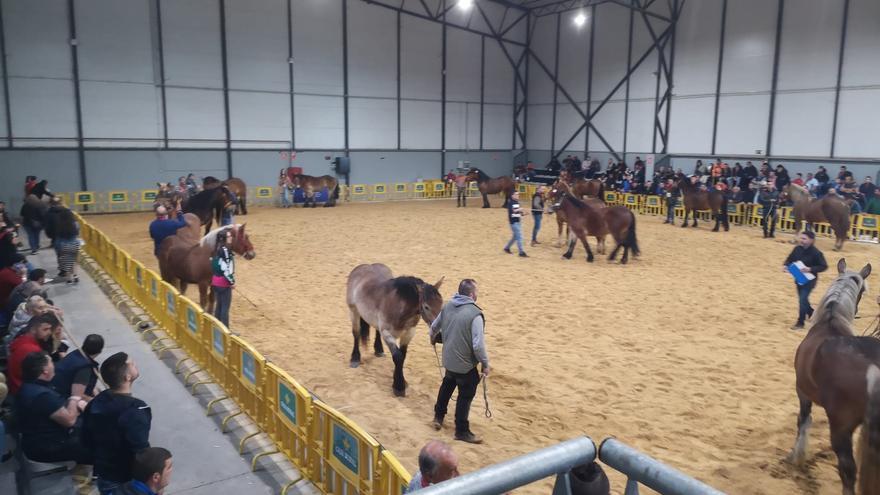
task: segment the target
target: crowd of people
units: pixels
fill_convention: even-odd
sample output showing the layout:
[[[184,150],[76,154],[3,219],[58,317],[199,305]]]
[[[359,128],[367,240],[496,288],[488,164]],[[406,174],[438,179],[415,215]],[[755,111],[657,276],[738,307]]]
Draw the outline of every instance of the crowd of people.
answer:
[[[89,334],[78,348],[65,330],[65,313],[49,296],[52,281],[44,268],[35,268],[27,256],[39,252],[44,233],[55,252],[59,278],[70,284],[78,283],[76,269],[80,246],[78,226],[74,216],[47,187],[47,183],[29,175],[26,181],[20,222],[14,222],[0,202],[0,354],[5,364],[0,371],[0,463],[13,457],[12,446],[7,444],[7,433],[16,433],[15,447],[32,462],[75,462],[71,475],[79,494],[159,494],[169,481],[172,469],[171,452],[150,445],[151,410],[146,403],[132,395],[132,385],[140,376],[136,363],[123,351],[100,360],[106,343],[99,334]],[[29,239],[25,249],[17,235],[23,229]]]

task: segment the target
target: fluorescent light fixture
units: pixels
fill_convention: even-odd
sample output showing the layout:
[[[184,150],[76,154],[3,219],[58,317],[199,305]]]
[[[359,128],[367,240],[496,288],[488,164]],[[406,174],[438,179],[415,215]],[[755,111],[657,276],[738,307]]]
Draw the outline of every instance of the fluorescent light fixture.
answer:
[[[473,6],[474,0],[458,0],[457,4],[460,9],[464,10],[468,10]]]
[[[586,15],[582,12],[579,12],[575,18],[573,20],[576,26],[580,27],[584,25],[585,24],[587,19]]]

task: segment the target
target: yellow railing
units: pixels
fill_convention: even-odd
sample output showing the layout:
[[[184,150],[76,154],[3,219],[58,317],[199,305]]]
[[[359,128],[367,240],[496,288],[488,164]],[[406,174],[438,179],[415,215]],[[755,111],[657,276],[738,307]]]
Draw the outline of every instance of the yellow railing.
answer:
[[[309,480],[325,494],[359,493],[369,495],[400,495],[411,477],[391,452],[386,450],[370,435],[342,414],[314,397],[306,388],[276,365],[269,362],[247,341],[231,332],[220,322],[159,277],[154,271],[147,269],[80,216],[81,234],[85,242],[85,251],[160,327],[144,331],[144,338],[153,334],[152,348],[160,353],[173,348],[181,348],[188,355],[176,363],[175,370],[179,372],[183,363],[190,361],[193,366],[183,381],[194,391],[200,385],[214,383],[226,394],[208,403],[208,414],[217,402],[230,399],[237,407],[221,421],[225,432],[234,417],[246,416],[273,440],[276,448],[256,455],[251,463],[254,470],[260,457],[281,452]],[[250,434],[241,439],[239,446],[243,452],[245,442],[257,434]],[[206,378],[189,381],[201,371]],[[166,336],[156,339],[156,330],[161,330]],[[287,484],[283,492],[299,480]]]

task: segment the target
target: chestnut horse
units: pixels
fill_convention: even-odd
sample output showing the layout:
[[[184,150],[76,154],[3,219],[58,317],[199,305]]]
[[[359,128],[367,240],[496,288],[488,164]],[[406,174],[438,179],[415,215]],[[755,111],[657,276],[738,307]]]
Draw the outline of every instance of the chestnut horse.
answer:
[[[555,213],[557,222],[558,232],[557,241],[555,245],[557,248],[563,246],[564,240],[568,238],[569,232],[567,225],[567,218],[563,210],[554,211],[551,207],[551,214]],[[571,193],[570,187],[565,181],[557,180],[552,186],[550,197],[552,200],[554,196],[559,190],[566,193]],[[601,199],[593,197],[589,197],[582,200],[596,208],[605,208],[606,204]],[[605,254],[605,235],[596,235],[597,249],[598,254]],[[566,237],[563,237],[563,227],[565,226]]]
[[[233,241],[231,246],[232,251],[248,260],[253,259],[256,255],[245,229],[245,225],[229,225],[213,230],[203,237],[199,237],[199,221],[196,215],[188,213],[184,215],[187,226],[178,229],[177,233],[164,239],[159,247],[158,260],[162,279],[178,288],[181,294],[185,294],[189,284],[197,284],[199,288],[199,303],[205,311],[211,312],[213,307],[213,293],[209,294],[212,275],[211,261],[216,243],[216,237],[219,232],[226,230],[230,231]]]
[[[225,181],[221,181],[212,176],[208,176],[203,179],[203,190],[213,189],[219,186],[226,186],[235,196],[235,215],[247,215],[247,207],[246,203],[247,193],[247,187],[244,181],[238,178],[233,177]]]
[[[478,168],[470,168],[466,176],[468,181],[476,181],[483,200],[483,208],[491,208],[488,198],[488,194],[493,194],[502,193],[505,197],[503,207],[506,207],[510,196],[515,190],[516,182],[509,176],[503,176],[495,178],[490,177]]]
[[[793,203],[793,212],[795,219],[797,231],[800,232],[803,226],[803,222],[812,223],[824,222],[830,224],[835,235],[834,251],[841,250],[845,241],[848,237],[850,229],[850,206],[845,199],[834,192],[830,192],[819,199],[813,198],[805,188],[794,184],[787,184],[783,189],[783,198],[790,198]]]
[[[190,197],[185,193],[175,190],[169,182],[165,184],[159,183],[159,190],[154,204],[154,208],[160,205],[172,212],[174,205],[178,201],[184,213],[191,213],[197,216],[205,229],[206,235],[210,230],[214,221],[220,224],[222,212],[233,205],[237,198],[224,186],[215,187],[206,189]]]
[[[824,408],[828,417],[832,447],[838,459],[838,472],[843,485],[843,493],[851,495],[855,489],[857,467],[853,456],[852,437],[855,429],[862,424],[859,483],[861,495],[880,495],[880,368],[880,340],[875,336],[854,336],[853,322],[860,300],[866,289],[865,279],[871,272],[871,265],[867,264],[859,272],[847,271],[845,259],[841,259],[837,266],[839,275],[829,288],[812,318],[812,326],[797,350],[795,358],[796,390],[800,406],[797,441],[788,459],[798,465],[804,461],[808,433],[811,423],[811,410],[813,402]]]
[[[677,185],[682,194],[685,213],[684,219],[682,227],[687,227],[689,215],[693,215],[693,223],[692,227],[698,227],[698,221],[696,212],[702,210],[711,210],[715,221],[715,225],[712,231],[715,232],[719,231],[719,223],[722,223],[725,231],[729,231],[729,225],[727,213],[727,208],[728,200],[726,196],[723,192],[713,189],[706,191],[701,190],[686,177],[682,177],[679,181]]]
[[[629,258],[629,251],[632,250],[633,256],[640,256],[640,251],[637,241],[635,216],[628,208],[621,206],[608,207],[600,208],[576,198],[571,194],[560,189],[556,189],[554,196],[555,203],[552,209],[564,212],[571,231],[569,238],[569,246],[563,257],[567,259],[571,258],[577,239],[580,239],[587,253],[587,261],[592,262],[594,257],[586,238],[590,236],[603,237],[610,233],[615,240],[616,246],[609,256],[609,260],[614,260],[620,248],[625,248],[620,262],[625,265]]]
[[[600,199],[604,204],[604,185],[603,181],[596,179],[586,179],[580,178],[575,180],[573,184],[571,184],[571,193],[577,198],[582,199],[585,197],[591,197]]]
[[[337,178],[327,175],[318,177],[295,173],[294,167],[288,167],[286,173],[294,188],[299,188],[303,189],[305,200],[304,207],[308,207],[310,202],[312,207],[316,207],[315,194],[325,188],[329,191],[329,199],[324,206],[329,207],[335,206],[339,197],[340,189]]]
[[[405,396],[406,386],[403,369],[409,343],[414,335],[419,316],[429,327],[442,309],[443,300],[438,290],[442,283],[443,279],[432,285],[416,277],[406,276],[394,278],[391,271],[385,264],[360,264],[352,270],[347,281],[346,301],[349,308],[354,342],[350,363],[351,368],[359,367],[361,359],[358,339],[366,346],[371,326],[376,329],[374,351],[376,356],[384,356],[381,338],[389,348],[394,363],[393,390],[395,396]]]

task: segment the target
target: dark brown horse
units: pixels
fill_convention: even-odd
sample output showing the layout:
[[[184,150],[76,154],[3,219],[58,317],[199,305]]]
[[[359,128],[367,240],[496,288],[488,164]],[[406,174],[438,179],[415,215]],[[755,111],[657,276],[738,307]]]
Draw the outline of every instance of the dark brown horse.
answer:
[[[793,212],[795,219],[797,231],[800,232],[803,227],[803,222],[810,223],[829,223],[836,236],[834,250],[838,251],[842,249],[844,242],[848,238],[850,229],[850,206],[844,198],[831,191],[820,199],[812,198],[806,188],[793,184],[783,187],[783,198],[790,198],[793,204]]]
[[[348,277],[346,299],[349,308],[354,342],[350,363],[350,367],[358,367],[361,361],[359,339],[366,346],[371,326],[376,329],[374,351],[376,356],[384,356],[381,338],[389,348],[394,363],[393,390],[395,396],[405,396],[406,386],[403,369],[409,343],[413,337],[420,317],[430,326],[441,310],[443,301],[438,290],[442,283],[443,279],[432,285],[418,278],[407,276],[394,278],[390,269],[385,264],[362,264],[354,268]]]
[[[286,172],[295,189],[302,188],[305,198],[304,207],[308,207],[311,202],[311,207],[317,207],[315,197],[316,193],[326,188],[328,191],[329,197],[324,206],[329,207],[335,206],[336,202],[339,198],[340,189],[337,178],[327,175],[318,177],[301,174],[297,174],[294,167],[289,167]]]
[[[696,211],[711,210],[715,221],[715,225],[712,231],[715,232],[719,231],[719,224],[723,224],[724,230],[729,232],[729,225],[727,213],[727,206],[728,200],[723,192],[713,189],[706,191],[701,190],[697,185],[693,184],[689,178],[684,177],[679,180],[677,186],[682,194],[685,213],[684,219],[682,227],[687,227],[689,215],[693,215],[693,223],[692,227],[697,227],[698,223]]]
[[[871,264],[866,265],[859,272],[847,271],[845,259],[838,261],[838,276],[826,293],[812,319],[812,326],[797,350],[795,358],[796,389],[800,407],[797,440],[788,460],[800,465],[804,459],[813,402],[825,409],[829,421],[832,448],[838,459],[838,471],[845,495],[854,495],[857,471],[852,449],[852,437],[855,429],[862,424],[862,440],[859,482],[861,495],[880,495],[880,369],[880,340],[875,336],[854,336],[853,321],[861,298],[866,289],[865,279],[871,272]]]
[[[483,200],[483,208],[490,208],[490,204],[488,198],[488,194],[504,194],[505,199],[503,207],[506,207],[510,197],[515,189],[516,185],[515,181],[509,176],[503,176],[495,178],[491,178],[481,170],[477,168],[470,168],[466,176],[468,181],[476,181]]]
[[[203,190],[212,189],[221,186],[226,186],[235,196],[235,215],[247,215],[247,187],[244,181],[238,178],[233,177],[225,181],[221,181],[213,176],[208,176],[203,179]]]
[[[564,212],[571,231],[569,238],[569,246],[563,257],[567,259],[571,258],[578,238],[580,239],[587,253],[587,261],[592,262],[594,257],[587,240],[587,236],[603,237],[610,233],[615,240],[616,245],[608,260],[614,260],[620,248],[625,248],[620,263],[627,264],[629,257],[629,251],[632,250],[633,256],[640,256],[640,250],[637,242],[635,217],[632,211],[623,206],[605,207],[598,207],[593,204],[582,201],[560,189],[556,188],[554,210]]]
[[[226,230],[231,232],[232,240],[232,251],[248,260],[253,259],[256,255],[245,229],[245,225],[229,225],[213,230],[203,237],[199,236],[199,218],[188,212],[184,217],[188,226],[178,229],[177,233],[164,239],[159,248],[158,259],[162,279],[178,288],[181,294],[185,294],[189,284],[196,284],[199,288],[199,303],[206,311],[211,312],[213,307],[213,294],[209,294],[212,276],[211,258],[214,252],[217,233]]]
[[[224,186],[220,186],[212,189],[207,189],[202,191],[183,201],[181,208],[184,213],[191,213],[197,216],[205,227],[206,234],[210,231],[215,219],[219,225],[223,213],[226,209],[231,208],[236,203],[236,197]]]
[[[557,248],[563,246],[566,239],[568,239],[569,231],[567,224],[567,218],[563,210],[554,211],[551,209],[550,214],[555,212],[558,230],[557,242],[554,244]],[[552,186],[552,188],[548,196],[552,201],[559,190],[565,193],[570,193],[570,187],[565,181],[557,180]],[[596,208],[605,208],[606,204],[599,198],[589,197],[582,200]],[[598,254],[605,254],[605,235],[600,236],[596,235],[597,249]],[[563,237],[563,227],[565,227],[565,237]]]
[[[604,204],[604,185],[602,181],[597,179],[588,179],[578,178],[571,185],[571,193],[576,197],[580,199],[586,197],[599,198]]]

